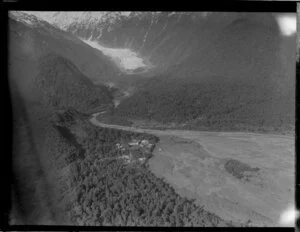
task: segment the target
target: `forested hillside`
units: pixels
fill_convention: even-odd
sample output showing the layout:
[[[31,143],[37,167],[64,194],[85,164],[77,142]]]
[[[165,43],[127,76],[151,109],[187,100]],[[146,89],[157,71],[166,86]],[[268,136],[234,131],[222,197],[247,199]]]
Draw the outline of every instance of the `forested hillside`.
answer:
[[[22,224],[95,225],[150,226],[228,226],[227,222],[197,206],[193,201],[180,197],[171,186],[155,176],[148,170],[147,165],[136,162],[124,162],[123,155],[116,147],[117,143],[127,143],[135,139],[141,140],[146,139],[154,144],[159,140],[155,136],[135,133],[112,129],[96,128],[85,120],[85,115],[75,111],[49,111],[47,107],[37,105],[23,110],[15,110],[14,135],[14,180],[13,188],[18,197],[18,201],[14,203],[16,207],[11,215],[11,223]]]
[[[285,95],[273,94],[272,86],[257,86],[257,84],[250,84],[230,83],[221,80],[212,83],[194,82],[164,78],[147,81],[142,89],[136,93],[131,97],[125,100],[115,109],[115,113],[124,117],[144,119],[151,121],[157,121],[164,124],[171,122],[179,124],[185,124],[192,129],[209,129],[220,130],[227,129],[263,131],[288,131],[292,129],[295,121],[295,92],[291,91]]]
[[[150,46],[152,40],[158,39],[155,33],[150,34],[162,25],[160,24],[153,24],[147,37],[147,41],[143,50],[148,49],[150,54],[160,55],[158,59],[172,60],[172,55],[177,56],[178,63],[174,62],[171,66],[160,75],[140,82],[135,93],[119,105],[115,111],[117,115],[126,116],[136,119],[152,120],[164,124],[168,122],[178,124],[186,124],[186,128],[191,129],[257,131],[288,133],[293,132],[295,117],[295,62],[296,36],[292,35],[288,37],[281,34],[274,17],[268,14],[223,14],[203,19],[195,17],[191,27],[187,29],[186,33],[174,33],[174,31],[181,31],[185,29],[177,24],[186,22],[190,19],[187,13],[180,22],[173,21],[171,17],[180,17],[173,15],[169,17],[167,26],[168,34],[165,30],[161,34],[167,36],[156,46],[166,43],[164,48],[151,50],[157,45]],[[185,51],[181,57],[174,54],[181,49]],[[195,33],[190,36],[191,30]],[[178,41],[181,36],[183,41]],[[160,20],[163,16],[157,16]]]
[[[40,58],[38,65],[39,72],[36,78],[36,87],[41,94],[44,102],[53,106],[58,107],[75,108],[82,112],[86,112],[91,109],[103,106],[108,108],[112,101],[112,95],[106,86],[100,85],[95,86],[88,78],[81,73],[75,65],[65,58],[52,54],[48,54]]]
[[[9,62],[9,82],[14,82],[15,87],[20,93],[24,100],[32,102],[41,102],[49,107],[74,107],[80,110],[91,110],[104,104],[106,106],[112,103],[112,95],[107,87],[103,85],[94,85],[90,79],[94,80],[93,71],[99,76],[103,75],[107,77],[111,75],[116,74],[113,68],[101,53],[83,43],[76,37],[53,26],[46,22],[35,17],[20,13],[21,14],[10,14],[9,23]],[[106,70],[110,70],[112,73],[102,73]]]
[[[76,134],[78,141],[86,151],[84,159],[78,159],[71,163],[69,175],[70,181],[68,185],[70,189],[66,192],[72,192],[72,199],[69,203],[67,209],[72,223],[82,225],[106,225],[129,226],[228,226],[227,222],[197,206],[193,201],[181,197],[175,192],[173,188],[160,179],[155,176],[148,170],[147,165],[132,162],[128,163],[121,159],[120,153],[115,145],[121,142],[127,142],[133,139],[146,139],[154,143],[158,141],[156,137],[151,135],[135,133],[112,129],[98,128],[86,123],[80,123],[80,127],[85,131],[83,136],[82,131]]]
[[[86,76],[91,80],[99,83],[109,81],[115,78],[123,78],[117,74],[120,73],[115,66],[102,53],[82,42],[79,38],[52,25],[35,16],[20,12],[10,12],[9,17],[9,46],[19,50],[19,52],[28,56],[25,60],[13,53],[9,53],[9,56],[19,61],[17,62],[37,61],[39,57],[47,53],[55,53],[68,59]]]

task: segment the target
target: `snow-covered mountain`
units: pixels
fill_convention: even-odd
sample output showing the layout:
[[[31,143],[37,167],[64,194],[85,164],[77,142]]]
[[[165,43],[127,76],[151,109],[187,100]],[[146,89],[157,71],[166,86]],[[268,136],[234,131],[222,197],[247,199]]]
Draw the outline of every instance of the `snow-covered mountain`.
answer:
[[[33,14],[66,31],[70,32],[105,53],[117,63],[123,64],[136,62],[141,65],[129,66],[127,70],[134,70],[132,67],[138,68],[148,75],[156,75],[175,68],[181,65],[185,66],[186,62],[191,63],[190,59],[203,60],[206,54],[213,50],[213,46],[223,40],[223,32],[227,27],[234,26],[244,28],[248,28],[252,25],[253,29],[258,28],[264,28],[266,32],[276,33],[279,29],[276,19],[277,15],[272,13],[249,13],[207,12],[28,12],[26,13]],[[126,49],[131,51],[124,56],[124,50],[120,49]],[[146,64],[147,68],[143,67],[142,63]],[[253,40],[253,36],[249,35],[251,38],[248,40]],[[189,66],[189,70],[193,71],[195,67],[193,69]],[[114,48],[119,50],[108,50]],[[116,58],[119,51],[120,55]],[[124,70],[125,68],[119,65]]]
[[[180,19],[182,15],[193,15],[194,20],[197,17],[205,17],[213,13],[210,12],[201,12],[197,13],[185,12],[143,12],[117,11],[85,12],[52,12],[26,11],[26,13],[37,16],[50,23],[59,27],[64,30],[70,30],[75,24],[77,28],[79,25],[86,28],[98,26],[94,29],[100,32],[98,36],[101,37],[101,32],[104,27],[108,27],[113,26],[113,24],[132,19],[137,19],[141,20],[146,17],[156,18],[156,24],[160,15],[166,15],[169,17],[176,17]]]
[[[214,52],[215,44],[220,44],[220,40],[224,40],[223,30],[228,27],[239,26],[243,30],[250,27],[264,28],[265,32],[276,33],[281,29],[281,21],[277,21],[280,15],[273,13],[249,13],[207,12],[92,12],[35,12],[29,11],[25,13],[37,16],[63,30],[70,32],[91,46],[99,50],[109,57],[120,69],[123,73],[130,74],[136,73],[138,74],[152,76],[164,73],[168,71],[176,69],[176,75],[181,75],[187,72],[186,68],[181,67],[188,67],[188,72],[192,73],[199,72],[199,67],[203,72],[203,65],[187,65],[199,60],[205,60],[204,54]],[[249,34],[249,39],[256,43],[254,36]],[[221,56],[221,51],[217,51],[218,55]],[[243,60],[245,56],[237,59]],[[183,71],[178,72],[178,68]],[[236,41],[232,43],[240,43]]]
[[[58,28],[70,32],[92,47],[102,52],[112,60],[120,69],[124,73],[130,74],[138,72],[139,73],[144,72],[151,67],[150,63],[143,59],[137,52],[127,48],[112,48],[108,46],[102,46],[99,43],[103,30],[111,31],[115,24],[119,23],[129,18],[145,16],[140,12],[135,13],[129,12],[32,12],[28,11],[23,13],[29,17],[37,19],[38,18],[46,21]],[[78,32],[78,28],[82,28],[80,30],[88,33],[84,35]],[[24,18],[20,12],[12,12],[22,17],[19,18]],[[34,14],[37,18],[33,17]]]
[[[26,13],[31,14],[37,16],[50,23],[57,26],[62,29],[66,30],[71,26],[69,25],[75,24],[96,25],[100,23],[109,23],[111,24],[125,17],[128,17],[133,13],[129,12],[46,12],[30,11],[26,11]]]

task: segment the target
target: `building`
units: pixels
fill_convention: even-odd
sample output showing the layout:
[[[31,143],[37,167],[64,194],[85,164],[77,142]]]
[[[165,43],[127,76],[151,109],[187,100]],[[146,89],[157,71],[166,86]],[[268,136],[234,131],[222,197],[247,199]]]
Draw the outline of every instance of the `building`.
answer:
[[[130,146],[138,146],[139,145],[140,141],[137,140],[133,140],[127,144]]]
[[[141,164],[145,163],[146,159],[145,157],[137,159],[141,162],[139,163],[143,163]]]
[[[148,140],[142,140],[140,144],[142,145],[140,146],[146,146],[150,143],[149,142]]]
[[[123,148],[121,144],[119,143],[117,143],[116,146],[118,149],[122,149]]]
[[[127,155],[124,155],[119,157],[124,160],[124,162],[128,164],[129,163],[131,162],[131,157]]]

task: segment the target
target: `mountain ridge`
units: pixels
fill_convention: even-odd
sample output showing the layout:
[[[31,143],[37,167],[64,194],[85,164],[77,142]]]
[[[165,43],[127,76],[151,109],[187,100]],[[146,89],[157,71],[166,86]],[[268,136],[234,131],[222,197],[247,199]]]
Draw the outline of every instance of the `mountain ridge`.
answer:
[[[21,51],[27,52],[28,58],[31,59],[36,57],[37,58],[40,52],[48,51],[57,53],[69,59],[88,77],[95,83],[104,83],[116,78],[122,78],[118,69],[102,52],[91,47],[75,36],[52,25],[45,21],[27,13],[19,12],[18,13],[10,12],[9,17],[10,22],[9,27],[12,42],[18,40],[24,41],[23,43],[14,45],[20,47]],[[34,40],[36,44],[32,45]],[[25,48],[29,48],[26,51]],[[27,46],[31,45],[31,47]]]

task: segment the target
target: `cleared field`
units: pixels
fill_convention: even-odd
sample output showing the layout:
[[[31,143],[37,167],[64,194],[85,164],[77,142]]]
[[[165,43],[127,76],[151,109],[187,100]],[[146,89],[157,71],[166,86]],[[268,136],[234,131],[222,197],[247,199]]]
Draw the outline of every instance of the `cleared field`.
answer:
[[[295,171],[294,140],[288,137],[284,137],[253,134],[217,133],[204,133],[198,132],[196,136],[193,131],[193,135],[182,135],[178,134],[177,136],[190,140],[190,143],[182,143],[173,136],[160,136],[160,143],[155,150],[153,159],[150,160],[150,168],[157,175],[163,178],[170,183],[182,194],[188,197],[192,197],[196,198],[199,204],[204,205],[206,209],[214,213],[227,220],[246,222],[254,226],[273,226],[277,225],[281,214],[290,205],[294,205],[294,183]],[[229,160],[233,160],[240,164],[247,165],[258,170],[253,175],[249,172],[248,178],[238,178],[223,167]]]
[[[246,222],[251,226],[278,226],[280,216],[290,205],[294,205],[295,197],[295,166],[294,137],[266,134],[244,133],[228,133],[169,130],[138,129],[136,128],[98,123],[94,116],[90,121],[95,125],[154,134],[159,137],[160,141],[153,152],[154,156],[149,162],[150,168],[156,175],[163,178],[174,187],[177,192],[184,196],[194,198],[209,211],[226,220],[230,220],[234,222]]]

